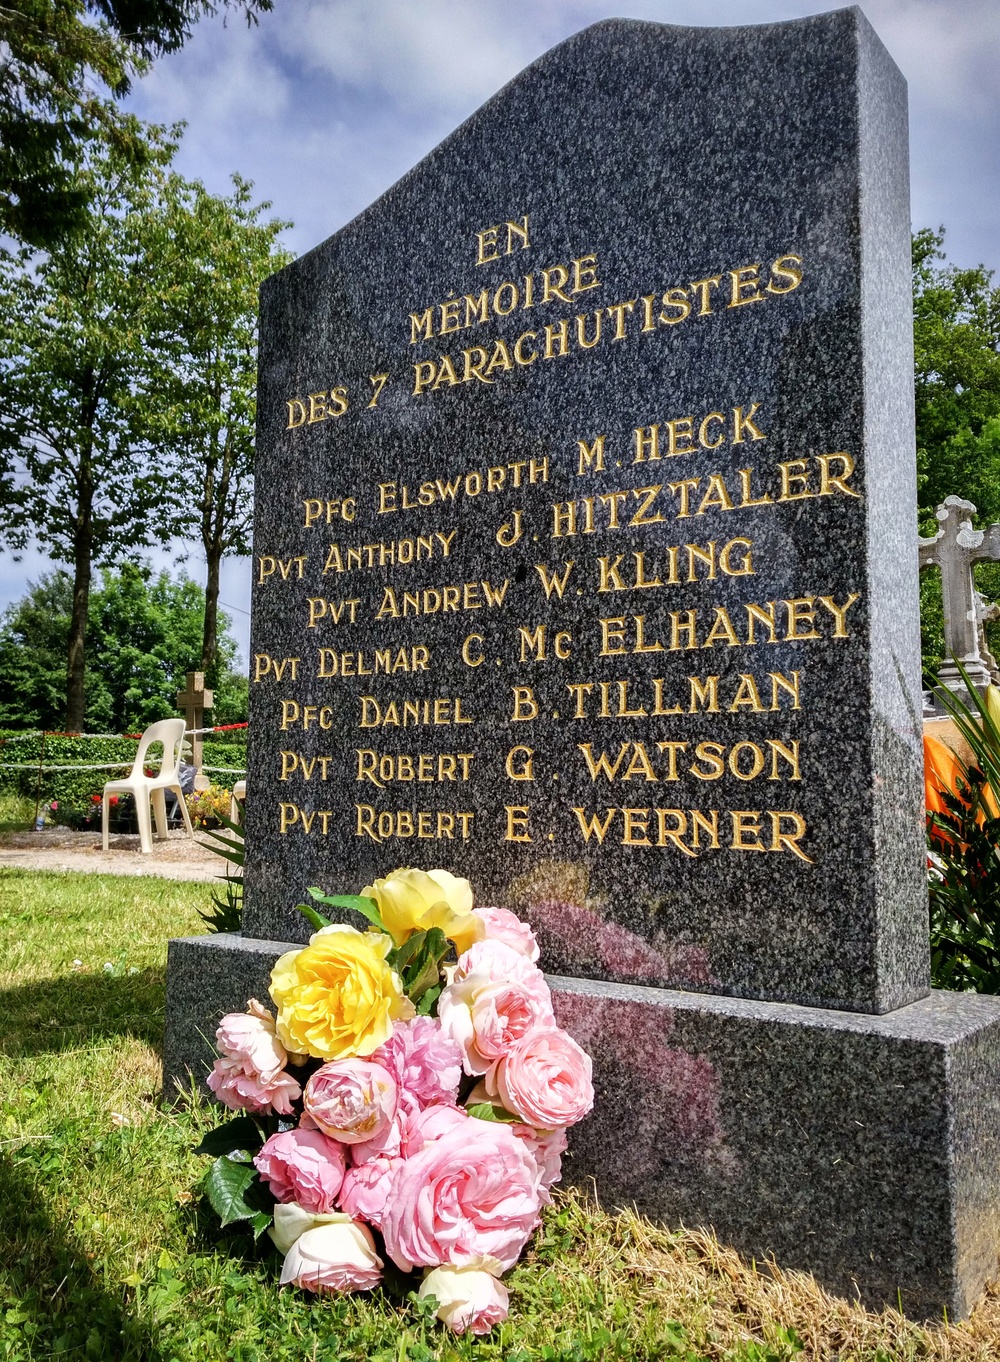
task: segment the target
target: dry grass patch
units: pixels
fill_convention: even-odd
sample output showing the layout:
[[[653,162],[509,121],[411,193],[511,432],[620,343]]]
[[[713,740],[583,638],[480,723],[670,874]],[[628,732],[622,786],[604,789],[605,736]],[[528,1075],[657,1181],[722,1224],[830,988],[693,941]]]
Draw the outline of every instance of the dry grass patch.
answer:
[[[610,1215],[580,1193],[568,1191],[560,1199],[573,1218],[581,1268],[595,1279],[609,1298],[632,1295],[664,1316],[684,1322],[691,1339],[707,1359],[722,1361],[752,1345],[780,1351],[794,1335],[802,1349],[794,1355],[810,1362],[965,1362],[996,1362],[1000,1357],[1000,1289],[994,1284],[967,1322],[918,1325],[891,1308],[877,1313],[825,1291],[810,1274],[783,1271],[773,1263],[751,1263],[704,1230],[661,1229],[629,1210]]]

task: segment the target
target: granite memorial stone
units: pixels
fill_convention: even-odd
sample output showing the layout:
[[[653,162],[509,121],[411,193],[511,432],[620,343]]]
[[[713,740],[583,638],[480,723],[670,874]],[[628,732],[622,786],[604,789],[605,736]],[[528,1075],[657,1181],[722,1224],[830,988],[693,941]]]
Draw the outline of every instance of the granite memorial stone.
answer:
[[[308,885],[352,893],[397,865],[444,866],[473,880],[480,900],[513,907],[536,926],[563,1023],[595,1053],[598,1105],[572,1144],[574,1172],[653,1213],[711,1225],[736,1246],[815,1271],[830,1284],[922,1313],[966,1311],[997,1264],[1000,1004],[929,992],[921,765],[905,84],[861,12],[852,9],[762,28],[692,29],[612,19],[579,33],[528,68],[352,224],[267,282],[262,294],[244,935],[172,943],[165,1076],[205,1072],[214,1018],[265,990],[273,958],[309,932],[294,908]]]

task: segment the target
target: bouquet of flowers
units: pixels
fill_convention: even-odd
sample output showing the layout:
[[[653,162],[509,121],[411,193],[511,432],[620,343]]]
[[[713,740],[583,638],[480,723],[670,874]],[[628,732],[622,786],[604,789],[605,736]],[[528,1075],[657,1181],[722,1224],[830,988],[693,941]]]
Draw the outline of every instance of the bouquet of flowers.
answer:
[[[507,909],[474,907],[470,883],[443,870],[399,869],[355,895],[329,897],[308,891],[318,905],[356,909],[372,924],[366,932],[327,919],[313,906],[299,905],[315,931],[308,945],[279,958],[269,986],[277,1016],[252,998],[245,1013],[225,1016],[216,1032],[219,1055],[207,1083],[224,1105],[244,1113],[208,1134],[197,1152],[217,1156],[204,1185],[223,1224],[246,1219],[258,1236],[267,1231],[284,1258],[280,1281],[317,1293],[351,1292],[377,1287],[388,1259],[403,1273],[423,1271],[417,1295],[437,1301],[437,1317],[457,1333],[484,1334],[506,1317],[509,1297],[500,1277],[517,1262],[560,1175],[567,1130],[593,1107],[591,1059],[557,1024],[531,928]]]

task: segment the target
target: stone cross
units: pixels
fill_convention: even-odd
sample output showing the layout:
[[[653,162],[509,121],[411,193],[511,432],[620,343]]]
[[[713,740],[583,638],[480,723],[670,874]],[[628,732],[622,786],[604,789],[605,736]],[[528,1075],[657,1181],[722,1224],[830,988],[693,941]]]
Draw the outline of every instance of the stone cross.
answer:
[[[985,530],[974,530],[972,523],[975,505],[956,496],[950,496],[937,508],[936,515],[941,527],[936,535],[928,538],[919,537],[919,569],[936,566],[941,570],[946,657],[939,671],[939,681],[950,690],[960,692],[966,689],[955,661],[961,662],[977,688],[985,688],[993,679],[991,673],[996,665],[986,646],[983,624],[996,613],[975,589],[972,567],[979,561],[1000,561],[1000,524],[993,524]]]
[[[184,712],[187,730],[196,730],[203,727],[204,711],[213,707],[214,695],[212,690],[204,688],[204,672],[187,672],[186,677],[186,690],[176,694],[177,707]],[[202,735],[196,732],[191,738],[192,762],[197,772],[201,773],[202,759]]]

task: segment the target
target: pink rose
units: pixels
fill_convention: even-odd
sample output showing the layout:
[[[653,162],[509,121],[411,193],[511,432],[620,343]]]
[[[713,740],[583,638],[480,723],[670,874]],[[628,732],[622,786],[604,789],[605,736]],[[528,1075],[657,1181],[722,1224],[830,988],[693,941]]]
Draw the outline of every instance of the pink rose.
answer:
[[[284,1069],[288,1059],[286,1050],[276,1035],[274,1018],[257,1000],[251,999],[246,1013],[229,1014],[222,1018],[216,1033],[216,1043],[220,1052],[206,1083],[220,1101],[232,1109],[256,1112],[273,1111],[285,1116],[292,1112],[292,1103],[301,1096],[300,1084]]]
[[[293,1215],[289,1233],[279,1220],[276,1209],[274,1238],[281,1248],[294,1235],[287,1249],[280,1279],[282,1285],[290,1284],[321,1294],[338,1294],[374,1288],[381,1280],[382,1261],[377,1255],[371,1234],[365,1226],[355,1223],[345,1214],[331,1214],[311,1222],[304,1220],[309,1227],[299,1231],[300,1218]]]
[[[458,1127],[465,1126],[470,1118],[465,1110],[456,1106],[439,1104],[411,1114],[402,1122],[400,1155],[404,1158],[409,1158]]]
[[[455,1103],[461,1076],[461,1052],[455,1042],[445,1035],[438,1020],[430,1017],[419,1016],[406,1023],[397,1023],[390,1038],[370,1056],[372,1060],[384,1066],[395,1078],[401,1101],[407,1100],[422,1108],[435,1103]]]
[[[448,983],[437,1003],[442,1030],[462,1048],[464,1070],[469,1074],[483,1074],[523,1036],[540,1026],[554,1026],[551,996],[542,972],[522,954],[502,942],[488,939],[473,945],[447,973]]]
[[[362,1220],[380,1228],[394,1172],[401,1160],[397,1158],[378,1156],[347,1170],[340,1193],[340,1204],[343,1210],[355,1220]]]
[[[309,1212],[327,1213],[332,1211],[344,1179],[346,1162],[343,1147],[317,1130],[299,1128],[277,1133],[269,1138],[255,1158],[254,1163],[279,1203],[296,1202]]]
[[[483,921],[486,939],[500,941],[527,957],[532,963],[539,959],[539,946],[529,924],[521,921],[516,914],[506,908],[486,907],[472,910],[474,915]]]
[[[499,1096],[505,1108],[531,1126],[545,1130],[572,1125],[586,1116],[594,1104],[591,1058],[567,1033],[553,1025],[530,1032],[520,1039],[486,1076],[487,1087],[492,1096]]]
[[[388,1254],[404,1272],[416,1266],[471,1265],[484,1257],[496,1259],[500,1270],[513,1266],[539,1219],[540,1177],[536,1162],[524,1144],[504,1124],[452,1117],[450,1128],[405,1159],[394,1172],[381,1227]],[[441,1108],[429,1108],[419,1119],[423,1121]]]
[[[557,1182],[561,1179],[561,1158],[567,1147],[568,1141],[565,1127],[542,1132],[519,1123],[511,1125],[512,1132],[522,1139],[538,1165],[541,1181],[541,1187],[545,1193]],[[550,1201],[551,1197],[545,1197],[546,1205]]]
[[[456,1267],[446,1264],[433,1269],[426,1274],[418,1292],[420,1298],[435,1297],[439,1304],[437,1318],[459,1336],[468,1330],[475,1335],[484,1335],[507,1317],[509,1300],[506,1288],[494,1275],[479,1267]]]
[[[308,1080],[304,1094],[305,1110],[324,1133],[347,1144],[375,1140],[391,1126],[398,1104],[397,1084],[391,1073],[381,1064],[359,1058],[351,1057],[322,1065]]]

